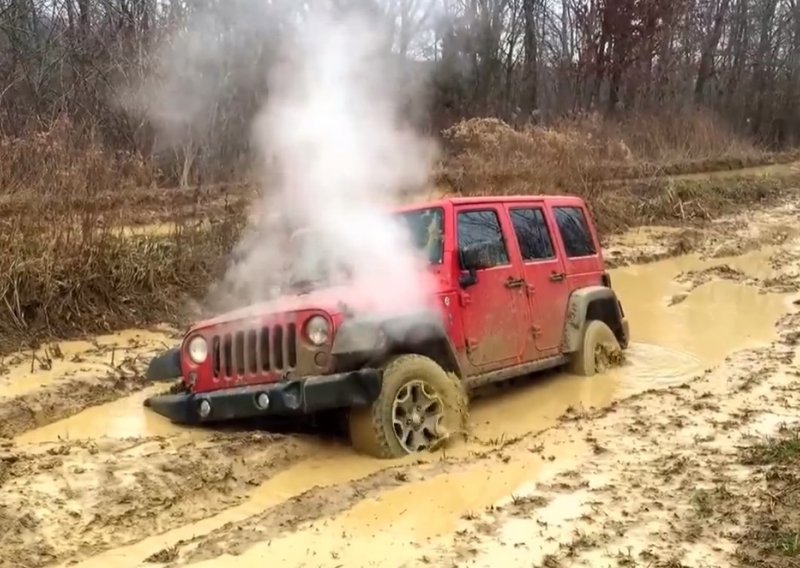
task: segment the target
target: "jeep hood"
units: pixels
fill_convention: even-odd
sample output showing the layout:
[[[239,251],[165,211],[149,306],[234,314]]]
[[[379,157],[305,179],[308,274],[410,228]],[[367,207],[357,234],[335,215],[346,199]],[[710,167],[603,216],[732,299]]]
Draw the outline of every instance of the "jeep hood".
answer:
[[[385,299],[380,301],[369,293],[368,288],[353,286],[339,286],[319,289],[304,294],[282,296],[270,301],[258,303],[239,309],[197,323],[190,328],[194,330],[232,323],[238,321],[256,320],[274,315],[309,310],[323,310],[334,316],[345,312],[358,312],[378,313],[385,311],[402,309],[402,301],[396,302],[389,308]]]

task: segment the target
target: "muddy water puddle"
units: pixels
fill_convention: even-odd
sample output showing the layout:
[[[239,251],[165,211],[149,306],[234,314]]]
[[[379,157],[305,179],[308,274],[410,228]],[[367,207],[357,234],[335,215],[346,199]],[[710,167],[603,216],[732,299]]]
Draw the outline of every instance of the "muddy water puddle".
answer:
[[[174,331],[164,326],[164,329],[142,330],[126,330],[113,334],[99,336],[90,341],[70,341],[48,344],[37,350],[19,353],[3,359],[0,363],[0,398],[23,395],[54,383],[74,378],[101,377],[114,370],[117,366],[132,363],[173,343],[171,336]]]
[[[199,438],[207,436],[210,431],[185,427],[174,424],[160,415],[145,411],[142,404],[147,397],[164,391],[164,385],[158,385],[112,402],[88,408],[73,416],[21,434],[15,439],[18,444],[32,444],[65,440],[104,438],[121,439],[160,436],[184,435]]]
[[[568,407],[600,408],[614,401],[652,388],[664,388],[684,382],[723,360],[728,354],[741,349],[765,344],[776,337],[775,323],[788,310],[789,300],[786,294],[765,293],[757,287],[734,281],[713,279],[687,292],[687,286],[675,280],[679,274],[725,264],[732,266],[753,277],[770,277],[773,272],[769,262],[773,249],[750,252],[739,257],[704,260],[695,255],[611,270],[612,284],[622,302],[632,335],[623,366],[588,380],[563,373],[550,373],[531,377],[520,384],[496,387],[498,393],[474,401],[470,412],[477,436],[485,440],[506,439],[551,427]],[[686,295],[679,304],[670,304],[675,295]]]
[[[730,259],[701,260],[692,255],[611,271],[612,283],[622,301],[632,331],[632,341],[626,353],[626,365],[589,381],[562,373],[551,373],[523,379],[520,384],[497,387],[491,395],[478,398],[472,407],[472,421],[478,438],[488,440],[520,435],[552,426],[568,407],[602,407],[619,398],[652,388],[666,387],[685,380],[718,362],[735,350],[769,341],[775,336],[774,322],[788,309],[786,295],[761,292],[757,287],[726,280],[711,280],[690,291],[680,304],[670,305],[671,298],[686,291],[687,286],[674,279],[680,274],[726,263],[755,276],[771,275],[768,259],[773,250],[763,250]],[[128,355],[173,344],[166,332],[127,331],[120,334],[101,337],[94,344],[75,342],[61,344],[64,358],[54,361],[50,370],[26,374],[26,363],[18,363],[0,382],[0,396],[31,390],[57,378],[95,371],[107,371],[114,357],[119,361]],[[186,430],[142,408],[142,400],[164,385],[104,405],[88,409],[70,418],[27,433],[20,438],[26,442],[48,441],[62,437],[130,437],[174,434]]]
[[[495,393],[475,399],[470,412],[474,440],[448,450],[449,456],[459,460],[501,445],[505,440],[550,429],[569,408],[599,408],[642,391],[678,384],[718,363],[733,351],[768,342],[775,336],[775,323],[787,309],[787,295],[767,293],[742,282],[712,279],[690,290],[675,278],[681,273],[727,263],[757,278],[771,270],[766,251],[729,259],[706,261],[690,256],[613,270],[612,283],[623,303],[633,334],[624,366],[588,380],[562,373],[549,373],[496,389]],[[285,566],[301,566],[313,559],[324,565],[363,565],[372,560],[378,565],[387,554],[413,562],[419,552],[411,546],[453,531],[461,519],[483,509],[547,472],[572,467],[590,450],[583,441],[559,440],[557,429],[549,430],[543,446],[535,449],[524,443],[501,454],[502,459],[465,463],[462,469],[380,492],[379,497],[364,499],[335,517],[301,527],[296,531],[247,549],[242,557],[222,556],[208,564],[223,567],[266,560]],[[92,558],[82,566],[138,566],[150,555],[185,540],[233,525],[316,487],[345,484],[388,468],[389,464],[355,455],[345,444],[310,441],[310,458],[305,458],[252,490],[245,503],[202,520]],[[16,442],[26,444],[69,438],[176,436],[208,436],[205,430],[181,428],[142,408],[142,400],[162,385],[21,435]],[[679,304],[669,302],[677,294],[687,295]]]
[[[678,275],[692,271],[699,271],[726,264],[754,278],[767,278],[774,275],[769,260],[774,248],[747,253],[737,257],[702,260],[694,254],[644,265],[631,266],[611,271],[612,284],[622,302],[631,327],[633,340],[694,355],[709,365],[720,361],[728,354],[741,348],[767,343],[776,336],[775,324],[779,317],[787,311],[789,304],[787,295],[764,292],[755,286],[731,280],[711,279],[688,292],[687,285],[676,281]],[[678,303],[672,304],[676,296],[686,296]]]

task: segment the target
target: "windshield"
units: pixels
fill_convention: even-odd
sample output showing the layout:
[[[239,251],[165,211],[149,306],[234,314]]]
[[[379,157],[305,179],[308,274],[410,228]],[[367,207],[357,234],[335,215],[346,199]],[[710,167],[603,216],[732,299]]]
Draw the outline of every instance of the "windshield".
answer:
[[[443,210],[439,208],[430,208],[397,214],[398,218],[402,220],[408,229],[412,246],[431,264],[441,264],[443,256]]]
[[[289,278],[289,287],[295,290],[311,289],[322,283],[329,284],[349,280],[351,273],[349,262],[329,246],[331,239],[325,239],[319,231],[306,229],[295,232],[291,239],[292,259]],[[443,257],[443,221],[444,213],[441,208],[430,208],[395,214],[395,216],[407,230],[410,244],[429,264],[441,264]]]

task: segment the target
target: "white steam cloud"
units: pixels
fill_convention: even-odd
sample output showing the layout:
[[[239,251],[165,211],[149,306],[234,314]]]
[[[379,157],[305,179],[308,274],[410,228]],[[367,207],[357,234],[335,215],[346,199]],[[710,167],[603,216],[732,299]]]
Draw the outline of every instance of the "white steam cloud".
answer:
[[[257,144],[280,174],[277,197],[267,193],[261,204],[264,216],[276,206],[292,223],[319,231],[321,251],[346,261],[361,292],[374,295],[371,299],[383,309],[402,304],[422,304],[424,289],[415,279],[418,269],[406,235],[385,210],[400,190],[426,183],[433,149],[400,121],[398,97],[392,89],[394,82],[380,36],[373,22],[357,13],[334,17],[328,12],[312,12],[299,28],[299,36],[282,61],[270,72],[268,103],[254,125]],[[268,239],[245,250],[243,259],[233,270],[233,281],[251,286],[249,300],[256,300],[274,267],[266,250],[277,245]]]
[[[236,260],[213,292],[218,306],[246,306],[269,298],[285,279],[287,266],[310,264],[323,258],[331,269],[342,259],[348,270],[346,280],[355,284],[360,301],[370,302],[376,310],[415,309],[424,305],[430,285],[419,276],[425,273],[404,229],[388,213],[399,192],[426,184],[435,154],[432,143],[418,135],[401,117],[401,101],[397,69],[399,61],[388,52],[382,26],[364,12],[316,8],[305,13],[292,31],[285,34],[271,66],[264,70],[268,95],[253,124],[254,144],[269,172],[270,181],[255,206],[253,222],[234,254]],[[287,240],[291,229],[310,228],[302,254]],[[184,107],[197,114],[195,106],[189,100]],[[199,88],[204,96],[215,89]]]

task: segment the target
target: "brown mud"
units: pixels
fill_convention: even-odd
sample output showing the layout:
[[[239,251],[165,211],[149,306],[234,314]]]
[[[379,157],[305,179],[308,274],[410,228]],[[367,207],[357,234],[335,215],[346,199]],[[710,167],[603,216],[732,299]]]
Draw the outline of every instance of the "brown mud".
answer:
[[[87,408],[115,400],[149,386],[142,376],[150,357],[174,342],[175,330],[166,328],[150,330],[128,330],[113,335],[99,336],[90,341],[72,341],[47,344],[39,349],[16,353],[0,360],[0,438],[9,437],[67,418]]]
[[[0,388],[0,482],[0,566],[251,566],[702,566],[755,565],[774,551],[792,552],[792,516],[777,517],[796,480],[796,467],[742,449],[763,447],[765,436],[778,436],[800,417],[798,282],[800,277],[800,200],[796,196],[774,208],[722,219],[691,231],[653,226],[611,238],[606,251],[619,267],[610,274],[632,325],[633,340],[624,365],[590,380],[553,372],[485,391],[472,402],[469,439],[433,454],[387,462],[356,455],[343,440],[293,434],[270,434],[251,424],[219,431],[178,427],[142,408],[142,399],[153,390],[140,378],[143,363],[155,351],[174,342],[174,331],[133,332],[84,344],[68,343],[6,358]]]

